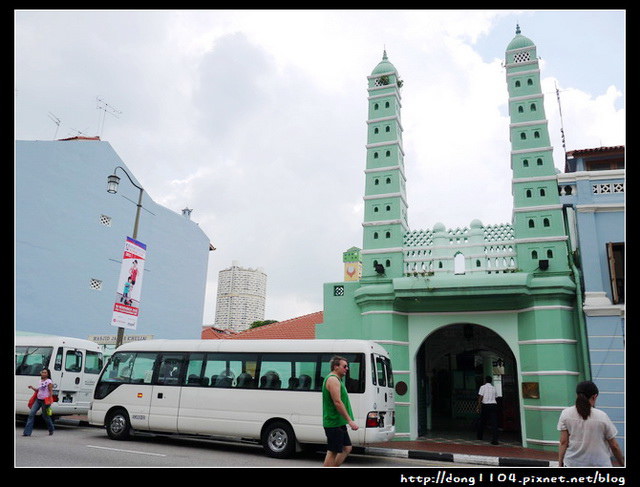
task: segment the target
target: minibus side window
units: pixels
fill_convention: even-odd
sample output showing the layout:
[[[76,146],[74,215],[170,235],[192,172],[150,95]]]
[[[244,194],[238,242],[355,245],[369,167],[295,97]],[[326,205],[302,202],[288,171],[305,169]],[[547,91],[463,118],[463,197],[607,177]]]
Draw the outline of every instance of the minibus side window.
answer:
[[[164,353],[162,355],[158,369],[158,375],[156,380],[156,384],[165,385],[179,385],[181,381],[183,366],[185,362],[185,355],[180,353]]]
[[[16,346],[15,354],[16,364],[15,375],[20,375],[39,376],[43,368],[49,367],[49,364],[53,350],[52,347],[26,346]]]
[[[103,354],[98,352],[86,351],[85,369],[85,373],[94,374],[99,374],[102,369],[103,365]]]
[[[154,367],[158,353],[137,353],[133,362],[130,374],[130,383],[142,383],[149,384],[152,382]]]
[[[383,387],[386,386],[385,366],[382,357],[377,357],[376,360],[376,368],[377,372],[378,384]]]

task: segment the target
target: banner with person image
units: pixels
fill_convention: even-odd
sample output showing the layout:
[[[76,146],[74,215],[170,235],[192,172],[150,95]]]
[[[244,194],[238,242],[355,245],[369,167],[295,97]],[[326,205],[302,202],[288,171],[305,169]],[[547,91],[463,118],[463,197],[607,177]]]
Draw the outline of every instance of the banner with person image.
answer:
[[[113,311],[112,326],[136,330],[137,320],[139,312],[141,288],[146,252],[146,245],[128,236],[125,243],[121,268]]]

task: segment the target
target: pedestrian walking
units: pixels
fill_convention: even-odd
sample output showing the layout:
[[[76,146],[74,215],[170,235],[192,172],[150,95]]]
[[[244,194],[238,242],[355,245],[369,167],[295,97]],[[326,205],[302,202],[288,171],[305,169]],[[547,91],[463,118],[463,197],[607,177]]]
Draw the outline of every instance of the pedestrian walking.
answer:
[[[565,466],[612,467],[611,456],[615,457],[620,466],[624,466],[623,454],[616,439],[617,429],[606,413],[595,408],[595,404],[599,391],[596,385],[590,381],[585,381],[578,384],[576,388],[576,400],[574,406],[564,409],[561,413],[557,427],[560,432],[559,461],[559,466]]]
[[[358,426],[353,419],[352,409],[343,379],[348,373],[348,362],[343,357],[335,356],[330,361],[331,372],[324,381],[322,388],[323,414],[323,425],[327,439],[327,451],[324,462],[325,467],[338,467],[344,462],[351,451],[352,447],[348,432],[347,425],[353,430],[358,430]]]
[[[53,435],[54,431],[53,421],[47,411],[53,401],[53,383],[51,379],[50,369],[44,368],[41,372],[41,379],[37,388],[31,385],[27,387],[35,392],[35,399],[30,411],[27,422],[23,431],[23,436],[31,436],[34,425],[36,413],[42,408],[42,416],[46,423],[50,435]]]
[[[488,424],[492,433],[492,437],[491,444],[498,445],[498,407],[496,399],[498,395],[496,389],[493,385],[491,376],[486,376],[485,383],[479,388],[478,396],[477,411],[480,415],[478,426],[477,435],[478,440],[482,440],[485,428]]]

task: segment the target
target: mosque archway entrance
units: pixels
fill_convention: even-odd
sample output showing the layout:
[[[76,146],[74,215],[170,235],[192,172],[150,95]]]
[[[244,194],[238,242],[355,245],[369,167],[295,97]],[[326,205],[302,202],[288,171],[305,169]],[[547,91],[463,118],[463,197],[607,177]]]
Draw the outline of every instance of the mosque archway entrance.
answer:
[[[478,388],[484,383],[484,377],[491,374],[495,386],[502,394],[499,404],[499,428],[511,441],[521,442],[521,434],[516,360],[509,346],[498,334],[486,327],[468,323],[458,323],[443,327],[433,332],[425,339],[416,356],[416,365],[418,388],[418,437],[425,438],[450,437],[455,436],[464,439],[474,439],[478,416],[476,409]]]

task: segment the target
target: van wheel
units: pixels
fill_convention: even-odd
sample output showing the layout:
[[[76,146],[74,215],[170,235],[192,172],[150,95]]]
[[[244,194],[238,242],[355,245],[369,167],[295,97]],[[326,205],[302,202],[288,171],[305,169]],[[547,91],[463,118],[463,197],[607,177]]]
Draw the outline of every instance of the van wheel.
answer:
[[[107,434],[111,439],[118,440],[128,440],[131,434],[131,424],[127,412],[122,408],[111,413],[108,417],[106,423]]]
[[[262,444],[265,451],[268,456],[276,458],[288,458],[292,456],[295,450],[295,444],[296,440],[293,430],[289,424],[283,421],[274,421],[264,427],[262,435]]]

